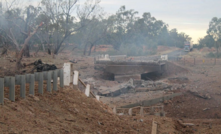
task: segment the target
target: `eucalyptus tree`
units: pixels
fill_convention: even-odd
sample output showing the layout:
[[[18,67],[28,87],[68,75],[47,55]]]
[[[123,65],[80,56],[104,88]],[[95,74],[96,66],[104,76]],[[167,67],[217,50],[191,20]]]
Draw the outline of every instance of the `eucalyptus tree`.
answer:
[[[33,21],[36,15],[33,11],[33,15],[30,10],[32,9],[36,9],[31,6],[29,6],[26,11],[20,8],[12,8],[4,11],[1,15],[1,22],[0,31],[4,34],[0,34],[5,36],[3,37],[8,40],[8,43],[10,43],[15,47],[16,51],[16,70],[20,70],[23,66],[21,62],[22,59],[24,55],[25,51],[28,47],[29,46],[29,42],[34,34],[36,33],[43,24],[43,23],[37,24],[39,25],[34,25],[34,21]]]
[[[79,14],[84,15],[85,19],[87,19],[96,8],[100,1],[96,0],[87,0],[85,4],[86,6],[81,7],[78,5],[79,1],[80,0],[62,0],[58,1],[54,0],[42,0],[42,7],[45,18],[50,18],[50,20],[44,28],[43,30],[45,34],[46,34],[48,39],[47,40],[49,45],[49,43],[53,45],[52,50],[53,48],[53,54],[58,54],[59,51],[62,45],[67,38],[78,31],[86,25],[84,24],[80,24],[79,22],[80,18],[76,15],[74,16],[75,13]]]
[[[220,47],[220,44],[219,46],[221,39],[221,18],[214,17],[214,19],[213,17],[209,24],[209,29],[207,30],[207,34],[213,37],[213,38],[215,42],[215,46],[217,51],[217,55],[218,55],[218,51]]]
[[[107,35],[107,41],[114,46],[115,49],[119,49],[122,44],[124,44],[128,43],[132,35],[128,34],[127,35],[128,31],[132,29],[132,27],[138,18],[137,16],[138,12],[131,9],[132,10],[126,10],[126,8],[127,7],[123,6],[115,13],[117,14],[112,15],[108,18],[109,24],[112,24],[109,27],[109,31]]]

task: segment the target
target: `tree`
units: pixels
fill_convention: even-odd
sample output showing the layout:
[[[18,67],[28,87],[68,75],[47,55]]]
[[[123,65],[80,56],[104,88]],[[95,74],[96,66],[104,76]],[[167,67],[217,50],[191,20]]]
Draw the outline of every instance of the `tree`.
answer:
[[[29,45],[29,42],[32,37],[38,30],[43,24],[43,23],[38,24],[36,28],[34,28],[33,24],[29,17],[30,17],[30,11],[31,10],[27,11],[26,17],[28,18],[28,23],[26,18],[25,20],[24,14],[22,14],[22,10],[18,8],[16,8],[14,9],[7,10],[3,13],[1,13],[0,30],[1,34],[7,42],[13,44],[16,50],[16,70],[20,70],[22,67],[21,61],[23,56]]]
[[[44,28],[44,33],[47,33],[50,38],[50,43],[53,44],[53,52],[54,54],[58,54],[59,50],[66,39],[71,35],[78,31],[83,27],[86,25],[83,23],[78,23],[79,18],[72,16],[74,10],[78,10],[77,13],[80,14],[80,13],[84,15],[84,16],[86,20],[95,9],[99,2],[98,0],[89,0],[85,3],[86,7],[81,8],[76,4],[80,1],[78,0],[62,0],[58,1],[46,0],[42,0],[43,8],[44,12],[43,12],[46,17],[46,18],[50,18],[50,20]]]
[[[127,43],[131,37],[133,35],[127,34],[128,32],[131,28],[135,22],[137,18],[136,16],[138,13],[137,11],[131,10],[126,10],[126,7],[124,6],[122,6],[117,12],[116,14],[109,17],[108,20],[110,25],[109,28],[109,32],[107,34],[107,39],[108,43],[113,45],[115,49],[119,49],[121,45]]]
[[[207,30],[207,34],[208,34],[213,37],[213,38],[215,42],[215,44],[214,44],[216,48],[217,52],[217,57],[218,55],[218,51],[220,47],[219,43],[220,45],[221,35],[221,18],[214,17],[214,19],[213,17],[209,24],[209,29]]]

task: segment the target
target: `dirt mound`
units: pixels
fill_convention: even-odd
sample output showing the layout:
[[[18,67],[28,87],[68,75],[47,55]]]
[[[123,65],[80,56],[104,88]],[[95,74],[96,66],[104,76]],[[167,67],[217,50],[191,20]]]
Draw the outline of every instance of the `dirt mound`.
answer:
[[[181,67],[181,66],[174,63],[168,61],[166,64],[166,75],[168,76],[180,73],[187,73],[188,71],[188,69]]]
[[[199,119],[221,119],[220,106],[219,102],[220,102],[221,99],[220,99],[219,95],[211,95],[212,99],[203,98],[203,96],[195,95],[189,92],[186,92],[186,94],[182,96],[176,97],[169,103],[166,105],[165,106],[165,110],[167,113],[166,117],[167,116],[169,117],[180,118]],[[200,92],[199,94],[201,94]]]
[[[215,52],[216,50],[214,47],[210,48],[206,47],[202,47],[204,48],[200,49],[200,52]]]
[[[117,116],[112,113],[112,110],[102,103],[92,98],[87,98],[81,91],[77,91],[72,89],[68,87],[57,92],[51,93],[46,93],[43,95],[29,96],[25,99],[17,99],[14,103],[5,98],[5,105],[0,107],[0,114],[1,112],[0,121],[0,133],[41,133],[39,134],[47,133],[73,133],[78,134],[85,133],[114,133],[112,134],[121,133],[150,133],[151,127],[151,119],[146,117],[139,117]],[[140,121],[142,118],[142,122]]]

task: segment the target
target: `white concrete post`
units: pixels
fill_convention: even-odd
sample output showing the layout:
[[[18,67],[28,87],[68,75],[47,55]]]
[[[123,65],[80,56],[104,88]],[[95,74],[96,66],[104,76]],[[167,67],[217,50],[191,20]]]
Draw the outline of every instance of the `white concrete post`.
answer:
[[[113,109],[113,113],[116,114],[117,114],[116,105]]]
[[[128,112],[129,116],[132,116],[132,108],[130,108]]]
[[[88,84],[86,85],[85,94],[88,98],[90,94],[90,85]]]
[[[166,60],[167,62],[168,58],[168,55],[161,55],[161,60]]]
[[[96,98],[99,102],[100,96],[99,95],[96,95]]]
[[[106,53],[104,59],[107,60],[109,59],[109,55],[107,54]]]
[[[73,76],[72,71],[72,63],[64,63],[63,69],[64,73],[63,72],[64,76],[64,85],[66,86],[70,86],[70,84],[73,80],[72,81],[73,77],[72,74]]]
[[[78,71],[74,71],[73,81],[73,85],[77,86],[78,85],[78,81],[79,73]]]

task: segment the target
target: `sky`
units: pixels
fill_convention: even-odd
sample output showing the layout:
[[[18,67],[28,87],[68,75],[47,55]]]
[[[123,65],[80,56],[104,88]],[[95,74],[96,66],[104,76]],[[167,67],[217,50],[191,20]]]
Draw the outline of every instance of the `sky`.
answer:
[[[213,17],[217,17],[220,18],[221,16],[221,10],[220,6],[221,4],[221,0],[101,0],[101,4],[100,2],[101,7],[103,7],[105,12],[110,13],[115,13],[121,6],[125,5],[127,10],[131,9],[135,9],[133,10],[138,11],[140,16],[145,12],[150,12],[152,16],[159,20],[163,20],[165,23],[169,25],[169,29],[171,29],[175,28],[180,32],[184,32],[192,37],[192,39],[193,43],[197,43],[199,38],[203,38],[206,34],[206,32],[209,26],[209,22],[211,21]]]

